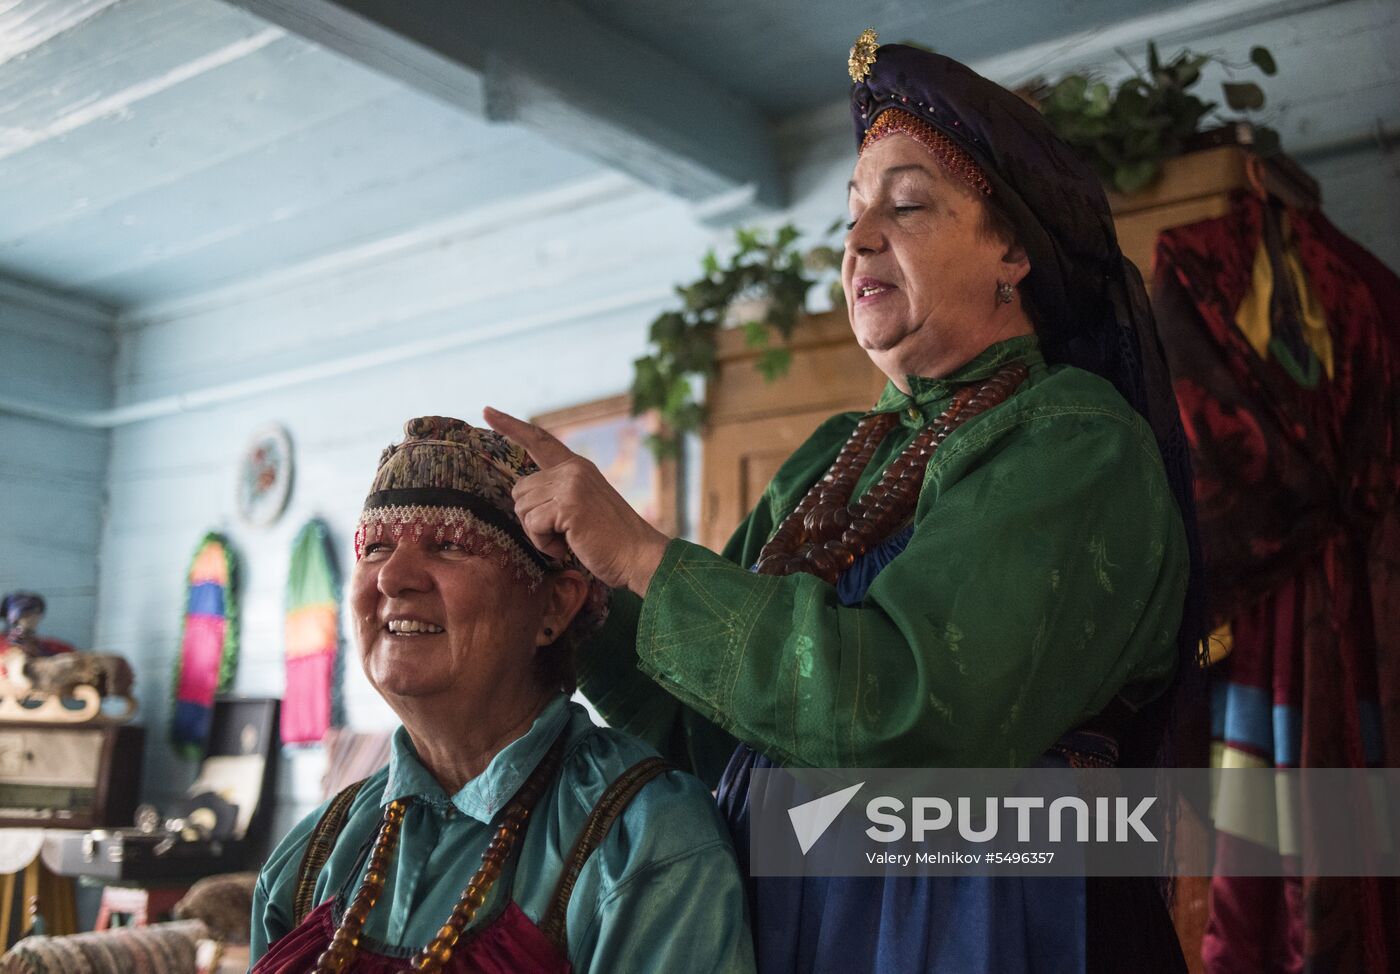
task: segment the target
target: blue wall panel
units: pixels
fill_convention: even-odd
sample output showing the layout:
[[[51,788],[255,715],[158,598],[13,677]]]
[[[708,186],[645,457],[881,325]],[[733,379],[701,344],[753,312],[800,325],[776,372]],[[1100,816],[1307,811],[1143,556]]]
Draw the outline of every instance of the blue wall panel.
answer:
[[[22,588],[41,592],[49,605],[42,632],[87,649],[94,645],[98,576],[98,550],[110,435],[106,432],[0,411],[0,593]],[[110,317],[97,309],[8,282],[0,282],[0,373],[4,398],[64,409],[103,409],[111,404],[113,343]]]

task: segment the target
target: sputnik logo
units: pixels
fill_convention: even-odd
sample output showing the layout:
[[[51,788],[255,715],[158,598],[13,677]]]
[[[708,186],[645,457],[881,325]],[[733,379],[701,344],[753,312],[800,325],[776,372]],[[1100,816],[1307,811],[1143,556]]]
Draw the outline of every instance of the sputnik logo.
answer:
[[[788,814],[802,853],[806,855],[865,783],[862,782],[788,809]]]

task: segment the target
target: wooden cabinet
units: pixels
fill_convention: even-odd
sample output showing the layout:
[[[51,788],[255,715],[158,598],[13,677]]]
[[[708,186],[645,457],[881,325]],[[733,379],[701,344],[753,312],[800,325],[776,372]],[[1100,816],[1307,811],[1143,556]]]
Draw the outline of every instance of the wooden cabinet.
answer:
[[[708,389],[708,422],[702,439],[701,510],[697,534],[700,543],[714,550],[721,549],[746,512],[753,506],[777,469],[823,420],[840,411],[869,409],[886,381],[853,338],[843,309],[802,321],[791,343],[792,363],[786,375],[770,383],[753,367],[759,353],[745,346],[740,331],[721,332],[718,343],[718,374]]]
[[[1320,192],[1315,181],[1284,155],[1266,160],[1240,145],[1226,145],[1195,152],[1167,161],[1160,180],[1148,189],[1130,196],[1108,193],[1121,250],[1136,264],[1150,288],[1156,237],[1165,229],[1225,215],[1229,207],[1230,193],[1241,188],[1265,191],[1296,207],[1317,206]]]

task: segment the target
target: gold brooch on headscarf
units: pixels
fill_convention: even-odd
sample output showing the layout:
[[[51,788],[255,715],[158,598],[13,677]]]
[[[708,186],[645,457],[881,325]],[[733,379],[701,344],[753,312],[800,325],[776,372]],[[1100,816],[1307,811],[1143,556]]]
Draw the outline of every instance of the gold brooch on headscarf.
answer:
[[[875,62],[878,48],[877,35],[875,29],[866,29],[860,35],[850,50],[848,61],[848,67],[850,76],[854,82],[861,82],[869,75],[871,66]]]

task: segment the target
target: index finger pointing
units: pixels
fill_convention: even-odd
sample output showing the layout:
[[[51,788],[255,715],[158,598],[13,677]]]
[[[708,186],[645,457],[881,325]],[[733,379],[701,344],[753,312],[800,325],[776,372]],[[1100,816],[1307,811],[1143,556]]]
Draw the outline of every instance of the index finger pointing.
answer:
[[[541,469],[554,466],[567,460],[574,456],[573,452],[550,433],[535,425],[488,406],[483,410],[483,416],[490,427],[526,450]]]

